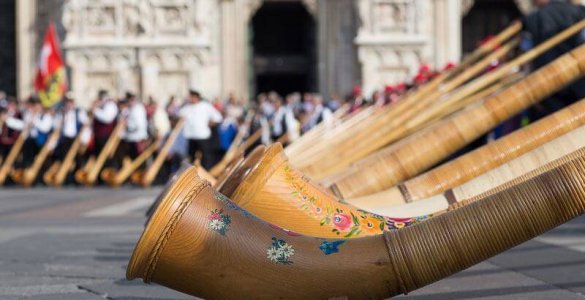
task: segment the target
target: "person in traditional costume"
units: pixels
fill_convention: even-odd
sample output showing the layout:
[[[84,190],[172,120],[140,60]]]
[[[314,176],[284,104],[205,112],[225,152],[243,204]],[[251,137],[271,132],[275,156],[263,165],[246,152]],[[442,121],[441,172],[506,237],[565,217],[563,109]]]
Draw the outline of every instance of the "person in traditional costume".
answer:
[[[0,157],[4,160],[8,155],[11,149],[19,135],[24,128],[24,124],[21,113],[19,111],[16,99],[8,97],[0,105]]]
[[[533,0],[533,4],[539,8],[535,11],[527,16],[523,19],[523,38],[521,47],[525,52],[545,41],[578,22],[585,19],[585,6],[573,4],[568,1],[546,0]],[[530,109],[529,114],[531,120],[535,120],[549,114],[585,97],[585,77],[578,80],[569,86]],[[573,36],[535,59],[532,65],[533,69],[541,68],[559,57],[577,47],[585,42],[583,32]]]
[[[94,117],[93,127],[94,143],[92,154],[96,156],[100,153],[113,132],[116,125],[116,122],[119,111],[118,107],[115,101],[108,96],[108,92],[104,90],[100,90],[98,93],[98,97],[94,103],[91,110]]]
[[[54,120],[54,125],[55,127],[61,124],[61,135],[57,146],[54,152],[53,159],[56,161],[63,161],[69,150],[83,127],[89,123],[89,119],[86,111],[75,106],[75,103],[73,98],[66,96],[63,100],[62,107],[57,113]]]
[[[148,127],[147,112],[143,103],[133,94],[128,92],[121,103],[123,112],[122,115],[122,119],[126,124],[122,137],[121,144],[120,143],[121,158],[127,157],[134,160],[137,157],[144,151],[148,137]]]
[[[22,168],[27,168],[31,166],[34,161],[35,156],[39,153],[40,150],[47,141],[49,134],[53,128],[54,110],[51,108],[43,108],[43,107],[39,99],[33,96],[27,102],[27,108],[24,114],[24,123],[30,127],[29,135],[24,144],[22,154]]]

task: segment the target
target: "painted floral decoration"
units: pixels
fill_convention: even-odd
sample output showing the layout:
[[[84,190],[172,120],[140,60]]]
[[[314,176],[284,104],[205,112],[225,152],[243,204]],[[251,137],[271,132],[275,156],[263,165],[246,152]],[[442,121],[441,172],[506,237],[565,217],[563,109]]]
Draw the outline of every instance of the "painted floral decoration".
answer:
[[[267,258],[273,262],[277,264],[291,264],[293,263],[290,259],[294,254],[295,251],[292,245],[288,244],[286,241],[272,237],[272,245],[268,248],[267,253]]]
[[[339,241],[333,241],[331,242],[327,241],[323,241],[319,248],[325,255],[329,255],[334,253],[338,253],[339,251],[338,247],[344,243],[346,242],[341,240]]]
[[[213,209],[215,210],[211,210],[211,213],[208,217],[208,228],[219,233],[222,235],[225,235],[231,223],[231,218],[228,214],[224,214],[222,209]]]
[[[386,217],[360,210],[348,209],[342,204],[337,205],[323,202],[314,194],[309,186],[310,181],[297,172],[289,166],[285,164],[284,168],[285,180],[291,185],[293,199],[297,202],[301,209],[310,216],[318,220],[321,226],[327,226],[331,227],[331,231],[337,235],[345,237],[354,237],[363,234],[361,233],[370,235],[383,233],[385,231],[395,230],[418,223],[429,218],[433,215],[403,219]]]

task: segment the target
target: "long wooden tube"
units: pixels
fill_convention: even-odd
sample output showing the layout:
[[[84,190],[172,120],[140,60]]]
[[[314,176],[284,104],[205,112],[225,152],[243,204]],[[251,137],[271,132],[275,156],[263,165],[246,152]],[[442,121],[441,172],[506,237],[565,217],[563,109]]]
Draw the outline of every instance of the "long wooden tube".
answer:
[[[120,140],[121,134],[125,127],[125,124],[122,122],[118,122],[99,155],[95,160],[90,169],[83,169],[78,171],[78,174],[75,176],[79,183],[88,186],[93,186],[96,182],[101,171],[108,158],[114,154],[116,150]]]
[[[112,168],[106,168],[102,170],[101,177],[109,186],[114,187],[118,187],[125,183],[132,174],[146,162],[155,152],[159,148],[160,144],[160,140],[157,139],[150,145],[137,157],[129,163],[124,165],[123,167],[117,170]]]
[[[442,193],[450,189],[458,186],[480,175],[553,139],[585,124],[585,99],[534,123],[460,157],[404,182],[388,190],[373,194],[359,197],[359,202],[376,201],[384,201],[389,205],[407,203],[425,199],[431,196]],[[394,195],[390,199],[388,195]],[[353,203],[349,198],[347,201]],[[343,194],[335,193],[339,196]]]
[[[410,99],[409,103],[415,103],[420,99],[432,93],[444,80],[453,76],[468,68],[468,66],[506,41],[519,32],[521,28],[521,22],[516,21],[500,33],[493,39],[479,47],[473,54],[469,56],[460,64],[457,67],[429,83],[421,90],[406,96],[404,100]],[[293,163],[297,164],[304,161],[307,157],[311,157],[307,150],[315,147],[314,141],[319,140],[312,137],[314,132],[310,132],[306,137],[302,136],[299,141],[294,143],[285,149],[288,156],[296,158]],[[373,118],[374,116],[370,115],[373,108],[370,107],[353,116],[338,126],[339,132],[345,133],[365,118]],[[467,80],[471,77],[462,76],[458,78],[463,81]],[[491,63],[491,59],[484,59],[483,62]],[[468,75],[478,74],[467,71]],[[336,136],[336,134],[327,134],[330,136]],[[450,90],[444,87],[443,91]],[[497,54],[491,58],[499,57]],[[409,105],[403,105],[404,109]],[[484,64],[475,64],[478,65],[486,65]],[[349,123],[350,120],[355,122]],[[320,143],[324,143],[321,139]]]
[[[39,152],[35,157],[33,162],[31,166],[25,169],[13,169],[10,175],[15,182],[20,184],[24,187],[28,187],[32,186],[35,182],[42,167],[46,160],[53,151],[53,149],[57,143],[60,136],[61,127],[56,127],[51,133],[48,137],[45,143],[41,148]]]
[[[59,169],[57,170],[51,183],[52,186],[61,187],[64,183],[66,178],[69,173],[74,167],[76,158],[79,154],[82,147],[82,139],[84,132],[90,129],[90,124],[92,124],[93,118],[90,118],[88,123],[82,127],[71,146],[63,161],[60,165]]]
[[[468,66],[472,64],[480,58],[485,55],[491,52],[506,41],[519,33],[522,29],[522,21],[515,21],[493,38],[481,45],[472,53],[463,59],[463,61],[453,69],[453,73],[456,74],[465,70]]]
[[[160,150],[153,162],[144,173],[139,172],[140,175],[133,175],[133,179],[132,181],[136,184],[140,184],[145,187],[151,186],[165,161],[172,147],[182,130],[184,125],[184,120],[180,119],[175,125],[173,129],[169,135],[163,146]]]
[[[82,127],[71,145],[62,161],[58,161],[54,162],[51,166],[43,175],[43,180],[46,185],[50,186],[61,187],[65,181],[68,173],[73,169],[75,164],[75,160],[81,149],[82,145],[82,141],[81,141],[83,133],[89,130],[90,125],[92,121],[91,119],[87,124]]]
[[[243,140],[245,134],[243,130],[239,130],[227,151],[219,162],[209,170],[209,174],[217,178],[222,175],[225,169],[230,162],[238,156],[239,152],[239,147]]]
[[[452,91],[459,86],[481,72],[495,60],[500,59],[517,46],[519,41],[515,40],[500,48],[440,87],[439,89],[429,90],[425,93],[424,97],[420,96],[414,101],[410,98],[406,98],[403,102],[399,102],[403,109],[398,109],[390,110],[388,115],[383,118],[384,124],[379,123],[373,124],[366,123],[363,127],[367,126],[366,130],[354,134],[351,138],[356,141],[363,141],[367,152],[371,152],[372,146],[378,143],[387,144],[400,138],[405,135],[405,130],[401,129],[400,125],[419,112],[436,101],[443,95]],[[310,164],[310,167],[303,168],[303,164],[298,166],[314,177],[320,178],[321,174],[327,174],[343,167],[352,162],[353,158],[347,157],[359,157],[363,155],[359,153],[359,147],[348,153],[339,149],[330,149],[339,157],[344,159],[342,161],[334,160],[327,164],[319,158],[319,154],[315,155],[309,159],[305,159],[305,164]],[[380,135],[376,139],[372,140],[371,135]],[[377,122],[373,118],[371,122]],[[373,142],[366,142],[371,139]],[[391,114],[392,118],[388,118]]]
[[[287,152],[294,160],[293,164],[300,167],[310,164],[314,160],[316,155],[321,155],[323,151],[334,148],[334,145],[343,144],[346,140],[359,137],[363,134],[364,130],[379,126],[398,115],[402,114],[410,109],[411,105],[422,99],[429,94],[434,92],[447,77],[447,74],[440,74],[430,82],[413,91],[410,92],[401,99],[401,101],[391,104],[379,110],[373,108],[374,114],[370,117],[365,113],[358,113],[351,121],[359,117],[363,119],[359,122],[344,122],[337,129],[339,133],[334,136],[330,135],[325,139],[300,151],[300,153],[294,152]]]
[[[436,215],[452,207],[461,206],[461,203],[467,203],[470,199],[481,198],[485,192],[496,189],[511,182],[516,182],[520,178],[525,178],[528,174],[539,175],[532,173],[536,170],[552,168],[576,155],[585,155],[585,126],[582,126],[547,143],[458,186],[432,196],[402,205],[402,195],[399,189],[391,189],[375,198],[366,196],[354,199],[347,199],[343,201],[361,209],[382,215],[391,215],[397,218],[416,218],[417,216]]]
[[[394,134],[395,126],[399,126],[416,112],[416,109],[411,109],[409,114],[400,113],[400,118],[395,118],[389,122],[394,125],[389,126],[387,121],[379,126],[374,126],[370,127],[363,139],[356,136],[349,139],[353,140],[351,149],[337,145],[335,148],[331,148],[328,154],[332,156],[328,160],[318,155],[314,156],[313,160],[305,162],[306,167],[298,166],[309,175],[316,179],[320,179],[325,176],[328,176],[355,161],[368,155],[402,136]],[[505,76],[514,69],[530,61],[566,39],[581,31],[585,26],[585,19],[560,33],[510,62],[470,83],[453,95],[449,95],[450,98],[459,99],[464,99],[476,92],[477,90],[489,85]],[[340,139],[341,145],[346,144],[346,140]],[[423,101],[419,101],[414,104],[418,105]]]
[[[432,200],[427,210],[421,205],[413,205],[392,209],[391,202],[394,197],[401,201],[401,189],[396,188],[372,200],[369,206],[366,201],[347,201],[350,205],[339,203],[334,195],[322,189],[290,165],[277,144],[245,160],[231,175],[223,186],[218,186],[219,190],[241,206],[264,220],[298,233],[328,238],[349,238],[380,234],[385,231],[415,224],[445,210],[452,199],[444,197]],[[508,136],[467,156],[490,160],[484,155],[500,148],[502,153],[491,159],[492,164],[480,165],[475,172],[476,176],[550,141],[559,136],[585,124],[585,100],[525,128],[513,136]],[[462,184],[472,178],[474,174],[462,179],[455,173],[452,178],[445,174],[447,182]],[[465,157],[467,164],[464,168],[470,173],[474,173],[474,162]],[[564,151],[576,150],[571,144],[566,144]],[[576,137],[576,133],[564,138],[566,143],[570,143],[570,137]],[[585,141],[572,143],[578,145],[585,143]],[[363,210],[375,213],[367,214]],[[552,147],[558,146],[558,141]]]
[[[321,122],[287,146],[292,151],[298,150],[304,147],[310,146],[314,142],[319,140],[326,132],[333,129],[338,123],[343,121],[343,119],[348,113],[350,109],[350,105],[346,103],[340,107],[333,113],[332,118],[332,124],[328,124],[325,122]]]
[[[409,292],[458,272],[515,246],[585,213],[585,159],[581,157],[512,187],[489,196],[484,199],[417,225],[378,236],[348,242],[293,235],[259,220],[211,188],[209,184],[197,178],[195,169],[188,169],[166,193],[137,244],[125,274],[128,279],[142,278],[147,283],[154,282],[194,296],[206,298],[232,299],[244,297],[325,299],[335,297],[380,299]]]
[[[4,158],[3,163],[0,168],[0,185],[3,185],[8,177],[13,167],[14,163],[20,154],[23,146],[25,142],[29,135],[30,127],[27,126],[24,130],[22,130],[9,152],[8,156]]]
[[[427,169],[470,142],[481,136],[501,122],[547,97],[585,74],[585,46],[582,46],[566,54],[495,96],[488,99],[481,104],[459,112],[450,117],[407,138],[400,141],[353,165],[345,170],[342,179],[338,179],[335,184],[339,192],[346,198],[351,198],[370,194],[385,190]]]

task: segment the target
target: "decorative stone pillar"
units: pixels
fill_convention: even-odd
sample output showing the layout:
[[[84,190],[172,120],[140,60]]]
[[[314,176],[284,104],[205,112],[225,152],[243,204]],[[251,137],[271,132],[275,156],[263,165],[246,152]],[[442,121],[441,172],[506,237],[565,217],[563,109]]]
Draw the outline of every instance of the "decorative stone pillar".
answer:
[[[33,82],[35,66],[35,51],[36,39],[35,24],[36,4],[36,0],[20,0],[15,1],[16,9],[16,21],[17,67],[17,97],[20,99],[27,97],[33,92]]]
[[[461,18],[460,14],[462,5],[460,0],[434,0],[434,20],[433,24],[434,32],[433,36],[434,40],[434,53],[435,55],[433,63],[435,66],[440,67],[444,66],[447,62],[459,62],[461,55],[461,42],[462,38],[461,33]]]

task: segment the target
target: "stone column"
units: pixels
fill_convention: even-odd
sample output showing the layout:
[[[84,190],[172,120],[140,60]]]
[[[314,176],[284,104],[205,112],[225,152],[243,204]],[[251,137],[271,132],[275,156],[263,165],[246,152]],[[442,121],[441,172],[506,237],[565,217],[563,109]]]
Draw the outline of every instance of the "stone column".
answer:
[[[35,54],[34,45],[36,45],[35,21],[36,7],[34,0],[17,0],[15,5],[16,7],[16,21],[17,65],[17,97],[20,99],[27,97],[31,94],[33,90],[32,86],[33,82],[35,66]]]
[[[434,9],[435,19],[434,17],[433,27],[435,31],[434,38],[434,51],[435,55],[433,64],[438,68],[442,67],[449,62],[457,62],[460,60],[461,52],[461,0],[436,0]]]

